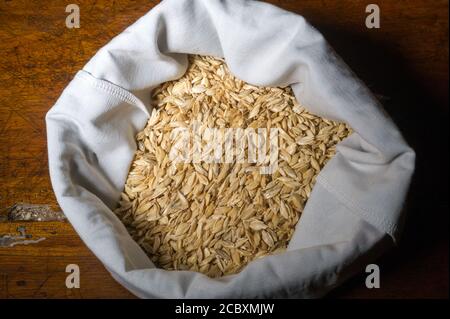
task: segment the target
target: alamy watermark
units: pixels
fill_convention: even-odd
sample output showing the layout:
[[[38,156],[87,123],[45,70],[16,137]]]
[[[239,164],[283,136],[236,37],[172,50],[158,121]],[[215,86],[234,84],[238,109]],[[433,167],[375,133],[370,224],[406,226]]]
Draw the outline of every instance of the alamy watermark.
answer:
[[[67,288],[71,289],[76,288],[80,288],[80,269],[78,265],[76,264],[68,264],[66,267],[65,272],[70,273],[66,278],[66,279],[65,283]]]
[[[70,14],[66,17],[65,23],[67,28],[71,29],[76,28],[80,28],[80,9],[78,5],[76,4],[70,4],[66,6],[65,11],[65,12]]]
[[[172,130],[171,137],[173,144],[169,154],[169,158],[174,164],[181,163],[254,163],[258,165],[261,174],[273,174],[278,169],[278,155],[279,151],[278,138],[278,128],[211,128],[205,127],[201,122],[195,121],[190,127],[179,127]]]
[[[370,4],[366,6],[366,13],[369,13],[366,18],[365,23],[366,27],[370,29],[374,28],[379,29],[380,27],[380,7],[376,4]]]
[[[372,28],[380,29],[380,7],[376,4],[368,4],[365,9],[365,12],[368,13],[365,20],[365,24],[368,29],[374,29]],[[71,29],[76,28],[80,28],[80,7],[76,4],[68,4],[65,9],[65,12],[70,14],[66,18],[65,23],[67,28]]]
[[[368,289],[379,288],[380,288],[380,269],[378,265],[374,264],[371,264],[367,265],[365,270],[369,275],[366,277],[365,284]]]

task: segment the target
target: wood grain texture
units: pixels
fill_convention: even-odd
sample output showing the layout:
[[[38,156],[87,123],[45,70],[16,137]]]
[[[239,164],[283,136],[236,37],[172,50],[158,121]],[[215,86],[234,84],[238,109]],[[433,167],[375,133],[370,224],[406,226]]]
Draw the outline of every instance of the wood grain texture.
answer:
[[[448,1],[441,0],[433,1],[424,0],[408,1],[382,0],[376,1],[381,10],[381,29],[368,29],[364,25],[366,5],[371,1],[353,0],[272,0],[271,3],[303,15],[322,32],[336,50],[356,73],[382,100],[386,108],[417,153],[417,169],[410,194],[405,207],[408,215],[403,238],[396,249],[378,261],[382,274],[382,289],[365,289],[363,275],[353,279],[332,293],[329,297],[344,298],[448,298],[448,46]],[[159,1],[103,0],[78,1],[81,12],[81,29],[69,29],[65,28],[65,8],[69,1],[65,1],[9,0],[0,3],[0,211],[18,202],[49,204],[58,209],[48,175],[46,140],[44,117],[73,76],[93,55],[97,50],[154,6]],[[41,297],[53,298],[132,297],[129,293],[112,279],[101,264],[84,245],[69,224],[62,222],[41,223],[34,222],[25,224],[32,236],[45,236],[46,240],[35,245],[0,248],[0,297],[6,298]],[[70,263],[79,264],[82,271],[82,284],[79,290],[65,289],[65,266]],[[0,233],[15,232],[18,223],[0,223]]]
[[[31,234],[33,239],[46,238],[37,244],[23,245],[17,245],[13,247],[0,247],[0,298],[133,298],[133,295],[115,281],[101,264],[83,243],[69,223],[61,222],[6,222],[0,224],[0,234],[17,234],[17,227],[25,227],[27,234]],[[80,271],[80,288],[68,289],[65,284],[66,278],[69,274],[65,270],[68,264],[78,264]]]

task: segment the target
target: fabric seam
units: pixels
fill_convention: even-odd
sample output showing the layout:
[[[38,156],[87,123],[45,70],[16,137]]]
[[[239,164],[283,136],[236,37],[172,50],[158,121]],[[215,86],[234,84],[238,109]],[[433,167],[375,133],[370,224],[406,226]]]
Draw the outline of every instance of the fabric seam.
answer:
[[[346,206],[354,213],[366,217],[370,223],[373,219],[369,216],[377,215],[377,212],[372,210],[363,208],[354,201],[349,198],[349,197],[332,186],[330,182],[324,177],[319,175],[317,178],[317,182],[325,188],[330,194],[334,195],[336,199],[337,199]],[[384,218],[375,218],[379,221],[377,226],[382,227],[382,231],[384,231],[395,239],[393,234],[395,228],[394,224]]]
[[[142,101],[141,101],[134,95],[129,91],[123,88],[105,80],[99,79],[95,77],[90,73],[84,70],[79,70],[75,77],[80,79],[85,80],[92,86],[105,92],[118,98],[122,101],[136,106],[140,108],[148,115],[149,114],[145,106]]]

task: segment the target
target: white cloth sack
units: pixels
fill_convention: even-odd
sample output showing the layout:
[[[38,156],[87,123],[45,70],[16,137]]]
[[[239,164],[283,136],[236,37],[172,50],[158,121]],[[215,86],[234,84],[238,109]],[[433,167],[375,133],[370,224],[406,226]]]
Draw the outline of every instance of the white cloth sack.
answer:
[[[414,167],[415,154],[408,146],[391,120],[387,117],[374,97],[332,50],[319,32],[307,23],[303,17],[261,2],[229,0],[165,0],[100,50],[73,79],[46,117],[47,126],[50,176],[59,204],[82,239],[118,281],[137,296],[151,298],[320,297],[372,260],[374,251],[381,252],[398,238],[402,216],[402,206]],[[239,78],[252,84],[266,86],[291,86],[298,100],[312,112],[324,117],[348,123],[356,131],[338,145],[336,156],[330,160],[321,172],[286,252],[253,261],[238,274],[216,279],[191,271],[168,271],[157,269],[141,248],[134,242],[119,219],[112,213],[123,189],[136,146],[135,134],[145,126],[150,110],[150,92],[157,84],[182,77],[187,67],[187,53],[224,57],[232,73]]]

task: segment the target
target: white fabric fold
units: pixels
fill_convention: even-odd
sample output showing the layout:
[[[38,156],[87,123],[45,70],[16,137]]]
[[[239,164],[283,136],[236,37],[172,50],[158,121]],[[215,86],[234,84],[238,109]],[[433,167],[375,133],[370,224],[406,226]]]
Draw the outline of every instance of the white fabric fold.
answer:
[[[59,204],[82,239],[119,282],[140,297],[165,298],[319,297],[359,270],[371,255],[388,247],[386,238],[398,239],[402,218],[402,207],[414,167],[414,152],[405,142],[398,130],[363,83],[358,80],[330,47],[321,35],[300,16],[261,2],[230,0],[165,0],[100,50],[73,79],[46,117],[47,125],[50,176]],[[356,132],[338,145],[336,155],[321,172],[286,252],[252,261],[240,274],[213,279],[198,273],[186,271],[168,271],[157,269],[111,211],[119,199],[136,146],[134,136],[146,123],[150,109],[150,92],[158,84],[181,77],[187,68],[187,54],[200,54],[224,57],[234,75],[248,83],[267,86],[292,86],[297,99],[312,113],[348,123]]]

